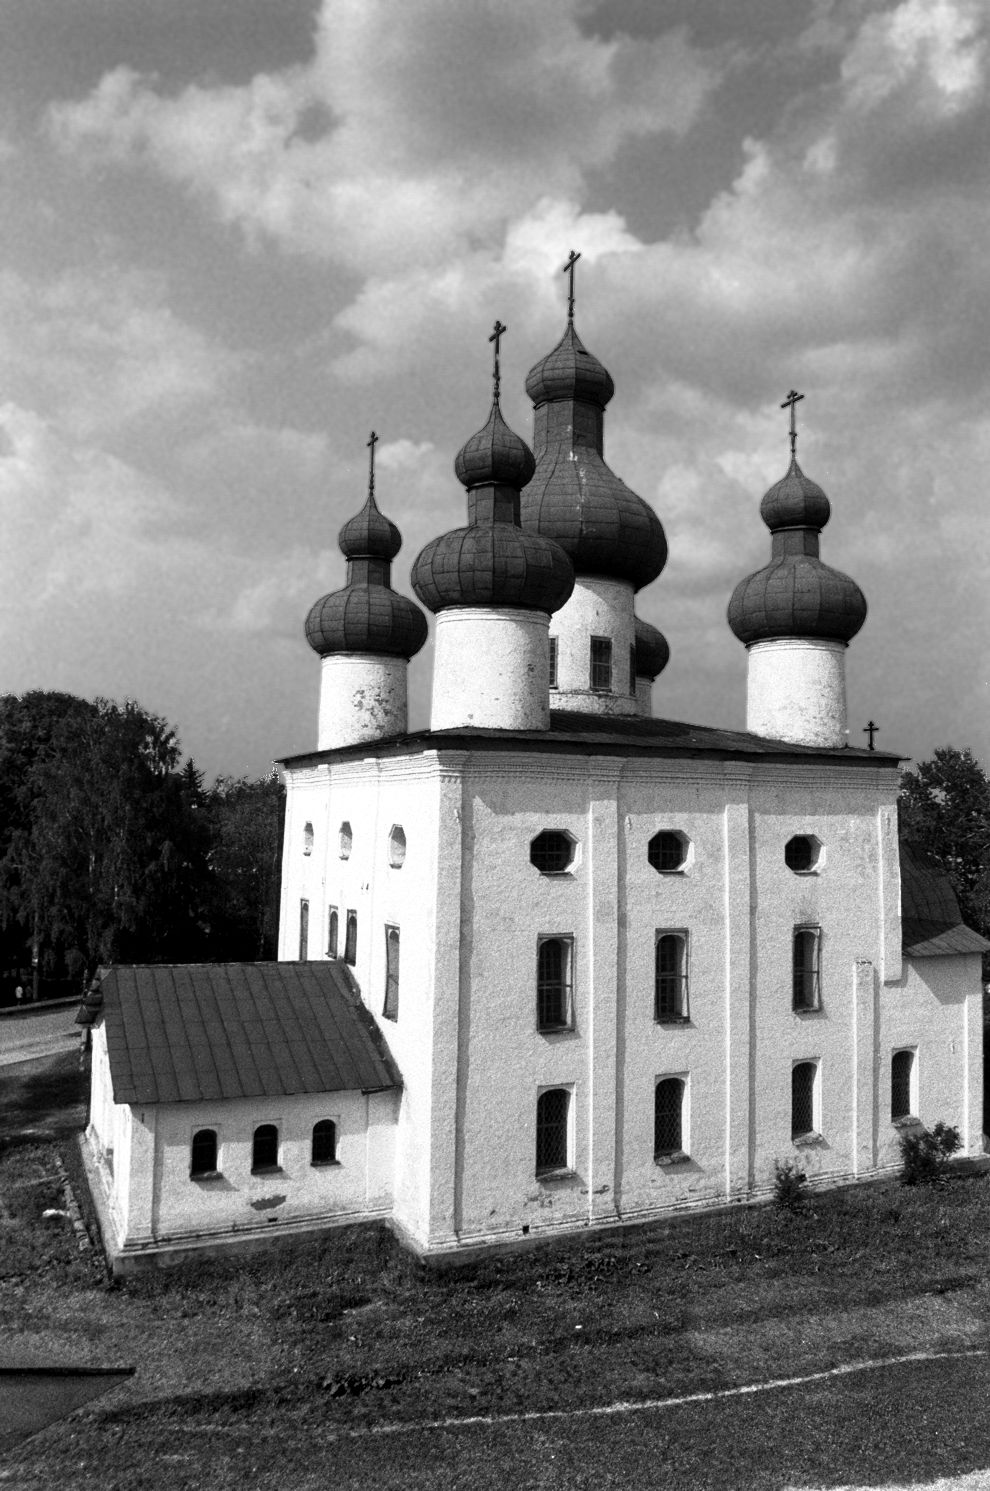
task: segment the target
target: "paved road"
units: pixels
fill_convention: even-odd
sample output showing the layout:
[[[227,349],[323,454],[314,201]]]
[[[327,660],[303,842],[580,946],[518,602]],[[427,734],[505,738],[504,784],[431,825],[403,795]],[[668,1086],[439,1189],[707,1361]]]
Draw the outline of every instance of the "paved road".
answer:
[[[80,1038],[80,1028],[74,1024],[78,1006],[74,1003],[51,1011],[33,1011],[0,1016],[0,1066],[57,1054],[78,1046]]]

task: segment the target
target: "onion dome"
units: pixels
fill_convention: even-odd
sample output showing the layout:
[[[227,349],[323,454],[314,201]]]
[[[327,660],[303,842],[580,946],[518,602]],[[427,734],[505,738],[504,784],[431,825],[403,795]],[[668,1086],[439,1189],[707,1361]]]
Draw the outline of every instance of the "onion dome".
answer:
[[[667,546],[663,528],[653,509],[610,470],[603,460],[603,412],[615,389],[611,378],[601,363],[584,348],[569,318],[566,332],[553,351],[532,369],[525,384],[535,406],[536,471],[522,494],[520,511],[523,528],[554,540],[567,552],[578,574],[628,580],[637,591],[657,577],[666,563]]]
[[[373,435],[368,499],[360,512],[341,527],[338,543],[348,562],[345,587],[322,597],[312,607],[304,624],[308,643],[320,655],[367,653],[410,658],[424,645],[428,632],[427,619],[412,600],[392,590],[390,582],[391,561],[402,547],[400,530],[378,510],[374,496],[374,444],[378,437]]]
[[[830,515],[830,504],[823,490],[804,475],[793,455],[788,473],[766,493],[761,504],[761,515],[773,534],[771,564],[737,584],[728,607],[728,622],[735,635],[747,645],[762,640],[787,637],[828,639],[847,643],[860,629],[868,612],[865,598],[854,580],[823,563],[819,557],[819,535]]]
[[[655,627],[639,618],[635,618],[635,675],[639,678],[655,679],[667,665],[670,655],[670,648],[664,635]]]
[[[573,590],[574,572],[566,553],[553,540],[520,527],[520,486],[534,475],[535,461],[529,448],[506,424],[499,408],[498,340],[505,328],[496,322],[495,340],[494,398],[487,424],[467,441],[455,459],[455,474],[467,489],[468,524],[427,543],[414,564],[410,581],[421,602],[434,613],[454,607],[512,607],[553,613],[565,603]]]

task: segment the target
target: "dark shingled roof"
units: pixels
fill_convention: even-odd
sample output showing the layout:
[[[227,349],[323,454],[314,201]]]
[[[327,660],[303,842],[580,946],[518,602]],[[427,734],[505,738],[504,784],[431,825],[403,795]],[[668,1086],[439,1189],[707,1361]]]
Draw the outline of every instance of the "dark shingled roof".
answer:
[[[180,1102],[342,1091],[372,1091],[401,1086],[401,1077],[344,964],[332,961],[300,963],[271,963],[115,966],[105,973],[99,985],[115,1102],[124,1103]],[[92,991],[78,1017],[80,1023],[92,1023],[95,1012]]]
[[[915,844],[900,840],[902,943],[904,954],[922,957],[984,952],[990,949],[990,942],[963,923],[956,897],[947,874]]]

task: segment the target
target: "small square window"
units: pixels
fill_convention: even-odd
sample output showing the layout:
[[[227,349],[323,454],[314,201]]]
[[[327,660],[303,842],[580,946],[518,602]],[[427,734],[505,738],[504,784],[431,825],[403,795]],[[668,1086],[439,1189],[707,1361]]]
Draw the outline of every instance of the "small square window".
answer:
[[[538,940],[537,953],[537,1029],[542,1032],[570,1029],[572,1025],[573,964],[574,938],[569,934],[564,936],[552,935],[541,936]]]
[[[590,643],[590,690],[597,692],[612,692],[612,642],[610,638],[592,637]]]

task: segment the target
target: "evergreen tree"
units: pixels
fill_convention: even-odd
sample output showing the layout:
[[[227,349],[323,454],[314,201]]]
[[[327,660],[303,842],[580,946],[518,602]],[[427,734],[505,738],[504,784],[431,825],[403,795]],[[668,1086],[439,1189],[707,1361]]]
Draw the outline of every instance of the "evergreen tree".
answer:
[[[920,763],[914,771],[903,774],[899,803],[901,834],[925,850],[948,874],[967,925],[986,935],[990,935],[990,780],[969,749],[937,748],[931,760]]]

